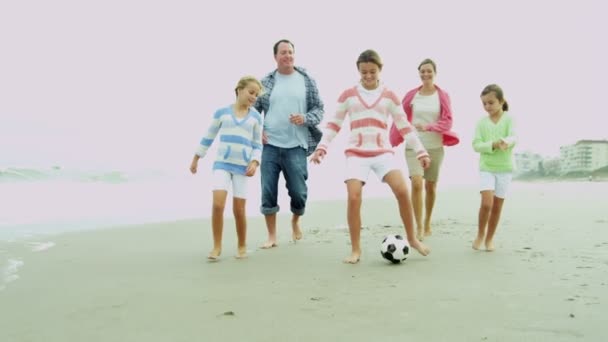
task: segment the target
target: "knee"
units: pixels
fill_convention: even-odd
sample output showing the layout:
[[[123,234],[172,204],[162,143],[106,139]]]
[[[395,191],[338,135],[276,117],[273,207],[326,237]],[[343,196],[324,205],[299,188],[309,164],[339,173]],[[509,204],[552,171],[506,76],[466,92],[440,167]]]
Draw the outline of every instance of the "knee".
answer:
[[[245,207],[235,206],[233,208],[233,214],[235,218],[244,218],[245,216]]]
[[[358,205],[360,204],[362,200],[362,196],[361,192],[356,192],[352,193],[349,193],[348,196],[348,203],[351,205]]]
[[[307,189],[304,187],[302,190],[298,191],[291,191],[290,194],[292,201],[300,203],[305,203],[307,199]]]
[[[417,193],[421,193],[423,188],[423,182],[421,178],[419,177],[414,177],[411,182],[412,190],[412,192]]]
[[[304,178],[295,180],[291,179],[287,182],[287,186],[289,195],[293,200],[300,201],[306,201],[307,195],[307,191],[308,191],[306,182]]]
[[[213,203],[212,208],[213,213],[220,214],[222,214],[224,212],[225,206],[224,204],[217,203]]]
[[[480,211],[485,212],[490,212],[492,209],[493,205],[492,201],[482,201],[480,208]]]
[[[393,192],[396,198],[400,201],[409,199],[409,195],[408,190],[406,186],[401,186],[393,190]]]
[[[426,193],[431,195],[435,195],[436,191],[436,183],[434,182],[428,182],[428,180],[425,184],[425,189]]]
[[[492,207],[492,211],[495,212],[500,212],[502,208],[503,201],[495,199],[493,202]]]

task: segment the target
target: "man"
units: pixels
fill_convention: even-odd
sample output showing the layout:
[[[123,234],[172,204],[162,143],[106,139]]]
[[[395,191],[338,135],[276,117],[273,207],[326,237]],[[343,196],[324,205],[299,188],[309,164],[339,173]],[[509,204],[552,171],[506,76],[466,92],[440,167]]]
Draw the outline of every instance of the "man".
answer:
[[[304,69],[294,65],[294,44],[284,39],[275,43],[273,50],[277,68],[261,80],[265,90],[264,95],[260,96],[254,107],[264,115],[263,140],[264,145],[262,153],[261,174],[262,195],[261,212],[265,217],[268,233],[268,240],[261,248],[277,247],[276,222],[276,215],[280,208],[277,203],[279,174],[283,172],[290,199],[290,207],[292,214],[292,238],[294,242],[302,238],[302,233],[299,221],[305,210],[307,195],[307,158],[315,149],[321,138],[322,133],[317,127],[323,118],[324,106],[319,96],[318,89],[315,82]]]

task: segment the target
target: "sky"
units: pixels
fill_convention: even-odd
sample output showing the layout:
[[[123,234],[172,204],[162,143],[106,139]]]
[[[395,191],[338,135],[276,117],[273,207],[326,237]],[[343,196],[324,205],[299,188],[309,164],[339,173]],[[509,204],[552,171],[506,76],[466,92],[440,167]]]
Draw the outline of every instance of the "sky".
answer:
[[[287,38],[295,43],[296,64],[305,67],[317,80],[328,118],[333,114],[339,94],[359,81],[355,61],[362,50],[375,49],[385,61],[381,79],[400,96],[420,83],[416,69],[420,61],[430,56],[437,64],[436,83],[451,94],[454,114],[454,129],[462,137],[460,145],[448,148],[445,162],[455,177],[476,168],[476,156],[470,145],[476,121],[485,115],[478,95],[486,84],[497,83],[502,87],[517,124],[518,150],[558,157],[560,145],[572,144],[581,139],[608,139],[601,98],[605,97],[608,55],[604,35],[608,30],[601,1],[446,1],[309,1],[298,4],[286,1],[223,1],[212,4],[200,1],[71,1],[4,1],[0,3],[0,167],[16,166],[41,167],[56,165],[85,168],[125,169],[142,168],[186,171],[194,150],[208,126],[214,110],[234,102],[234,87],[242,75],[262,77],[276,67],[271,48],[278,39]],[[338,139],[329,154],[340,156],[342,147]],[[340,157],[328,157],[330,166],[342,167]]]

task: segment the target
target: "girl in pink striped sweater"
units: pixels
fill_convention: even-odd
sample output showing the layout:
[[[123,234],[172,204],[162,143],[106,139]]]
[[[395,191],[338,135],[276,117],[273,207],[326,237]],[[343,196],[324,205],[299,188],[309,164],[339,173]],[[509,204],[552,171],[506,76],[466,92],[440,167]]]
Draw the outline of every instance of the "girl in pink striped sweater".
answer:
[[[321,141],[311,159],[313,163],[319,164],[326,153],[330,143],[340,130],[348,113],[350,120],[350,136],[345,150],[347,167],[345,181],[348,193],[347,214],[352,249],[351,254],[344,262],[354,264],[359,262],[361,254],[360,242],[362,189],[371,170],[378,178],[389,185],[397,199],[401,216],[410,246],[425,256],[431,251],[415,237],[412,210],[407,185],[401,172],[394,162],[394,153],[388,139],[388,124],[390,115],[407,144],[411,144],[423,168],[430,166],[430,160],[414,129],[407,120],[399,99],[392,91],[381,85],[379,77],[383,65],[378,54],[372,50],[365,50],[359,57],[356,64],[361,77],[360,84],[344,91],[338,101],[338,108],[335,115],[327,124]]]

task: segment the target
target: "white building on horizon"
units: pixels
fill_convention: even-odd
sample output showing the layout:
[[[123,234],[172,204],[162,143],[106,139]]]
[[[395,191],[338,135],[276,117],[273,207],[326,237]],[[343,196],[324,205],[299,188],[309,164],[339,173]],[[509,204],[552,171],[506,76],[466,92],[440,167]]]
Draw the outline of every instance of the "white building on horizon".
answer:
[[[560,146],[560,155],[561,173],[564,174],[575,172],[591,172],[603,167],[608,166],[608,140],[580,140],[572,145]]]

